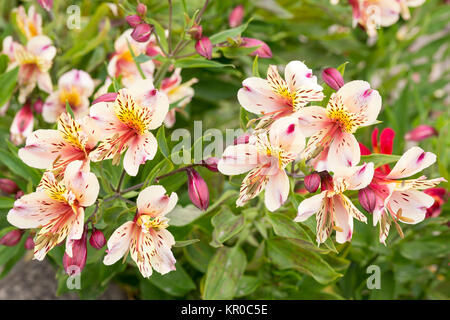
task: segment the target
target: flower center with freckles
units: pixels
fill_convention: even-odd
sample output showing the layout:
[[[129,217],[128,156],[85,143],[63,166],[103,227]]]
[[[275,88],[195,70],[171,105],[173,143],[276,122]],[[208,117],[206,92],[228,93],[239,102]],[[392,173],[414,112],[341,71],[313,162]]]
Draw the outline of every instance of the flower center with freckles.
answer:
[[[143,232],[147,233],[152,229],[157,230],[164,229],[168,227],[168,219],[164,217],[152,217],[148,215],[142,215],[136,220],[137,225],[141,227],[143,231]]]
[[[337,124],[343,132],[354,133],[357,129],[364,121],[364,119],[353,113],[348,111],[343,104],[342,99],[339,95],[333,94],[329,101],[327,108],[327,113],[329,118]]]
[[[258,150],[259,150],[258,154],[263,157],[267,157],[270,161],[272,165],[276,163],[279,169],[285,168],[289,163],[295,159],[293,155],[282,148],[270,145],[266,142],[265,144],[262,140],[258,140]]]
[[[34,66],[38,68],[41,72],[46,72],[50,69],[52,64],[51,61],[49,61],[41,57],[31,53],[22,48],[19,48],[15,50],[15,57],[17,61],[18,61],[20,65],[24,65],[29,67]]]
[[[71,106],[70,107],[74,108],[78,107],[81,103],[81,97],[78,91],[75,87],[71,87],[68,91],[64,88],[60,91],[59,98],[61,105],[65,105],[67,101],[67,103]]]
[[[64,140],[71,145],[80,150],[85,151],[85,137],[82,137],[81,132],[81,126],[75,122],[76,121],[66,114],[62,114],[60,117],[59,122],[60,127],[59,131],[60,131]]]
[[[135,131],[138,135],[144,135],[149,130],[149,126],[151,121],[151,117],[152,113],[148,109],[141,106],[137,104],[135,100],[124,90],[120,90],[114,104],[114,108],[117,118],[124,124]]]

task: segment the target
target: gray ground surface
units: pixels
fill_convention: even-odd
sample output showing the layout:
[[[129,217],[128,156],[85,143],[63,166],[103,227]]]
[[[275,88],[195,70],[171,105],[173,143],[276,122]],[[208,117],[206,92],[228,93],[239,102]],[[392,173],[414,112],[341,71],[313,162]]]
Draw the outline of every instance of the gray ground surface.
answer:
[[[55,272],[52,266],[45,260],[41,262],[35,261],[26,261],[22,260],[14,266],[14,267],[6,277],[0,280],[0,300],[12,300],[16,299],[25,300],[35,300],[68,299],[73,300],[78,299],[75,293],[66,294],[56,297],[55,294],[57,286],[57,282],[55,278]],[[101,298],[102,300],[119,299],[127,299],[126,293],[117,286],[112,283],[108,289]]]

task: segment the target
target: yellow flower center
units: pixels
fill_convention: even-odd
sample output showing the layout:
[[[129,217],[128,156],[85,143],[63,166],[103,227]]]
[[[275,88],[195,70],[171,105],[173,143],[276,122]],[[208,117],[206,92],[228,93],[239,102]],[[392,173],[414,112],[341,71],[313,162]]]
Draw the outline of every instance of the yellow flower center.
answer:
[[[66,102],[73,108],[74,108],[78,107],[81,103],[81,98],[80,94],[76,88],[75,87],[71,87],[71,88],[67,90],[68,89],[64,88],[60,90],[59,99],[61,104],[65,106]]]
[[[327,108],[327,113],[329,118],[339,125],[339,126],[343,132],[354,133],[360,125],[364,122],[364,118],[354,113],[348,111],[344,105],[341,96],[333,94],[330,99]]]
[[[126,125],[130,128],[134,130],[137,134],[142,135],[146,133],[149,129],[149,125],[151,121],[151,113],[148,109],[141,106],[137,104],[133,98],[123,90],[120,90],[114,104],[114,108],[116,115],[121,122]]]
[[[46,72],[51,68],[52,62],[45,59],[39,56],[33,54],[27,51],[26,49],[22,48],[17,48],[15,51],[15,57],[17,61],[18,61],[20,65],[33,65],[37,67],[41,72]]]
[[[151,229],[159,230],[160,229],[164,229],[168,227],[168,219],[164,217],[152,217],[148,215],[141,215],[137,220],[137,225],[141,227],[142,228],[144,232],[148,233]]]
[[[59,130],[62,135],[64,140],[76,148],[80,150],[85,150],[86,139],[82,134],[81,127],[69,114],[63,113],[59,119],[59,126],[60,126]]]

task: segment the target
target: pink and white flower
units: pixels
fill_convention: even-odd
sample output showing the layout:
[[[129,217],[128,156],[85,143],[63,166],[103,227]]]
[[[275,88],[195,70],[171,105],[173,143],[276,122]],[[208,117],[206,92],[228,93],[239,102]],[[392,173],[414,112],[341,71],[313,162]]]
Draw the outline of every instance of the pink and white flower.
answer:
[[[30,103],[27,102],[16,114],[11,125],[10,130],[10,139],[15,145],[19,145],[23,143],[28,136],[32,133],[33,129],[34,122],[34,118]]]
[[[413,147],[404,153],[390,172],[386,173],[377,170],[372,181],[368,187],[376,194],[376,205],[373,214],[373,222],[374,226],[379,224],[380,228],[380,242],[385,243],[392,222],[394,222],[401,235],[401,230],[398,225],[398,221],[409,224],[416,224],[425,219],[427,211],[435,202],[433,197],[421,191],[429,188],[433,188],[445,179],[439,178],[428,180],[423,176],[415,179],[399,180],[411,176],[419,172],[433,164],[436,160],[436,155],[425,151],[419,147]]]
[[[89,168],[89,154],[95,147],[98,141],[98,133],[96,129],[93,125],[92,120],[88,117],[78,120],[74,120],[69,114],[65,113],[60,116],[58,123],[58,130],[44,129],[40,129],[33,132],[27,139],[25,147],[19,150],[18,154],[22,161],[28,165],[35,168],[52,170],[54,174],[58,176],[64,172],[69,164],[76,160],[80,160]]]
[[[57,121],[60,115],[66,112],[66,102],[69,104],[74,114],[76,119],[78,119],[88,114],[89,102],[88,98],[92,95],[94,88],[94,83],[90,75],[84,71],[75,69],[70,70],[72,71],[67,72],[60,77],[58,83],[58,89],[50,94],[47,98],[44,105],[42,114],[45,121],[52,123]]]
[[[313,106],[300,109],[295,115],[299,120],[302,130],[306,137],[310,136],[307,146],[302,156],[306,159],[311,159],[320,154],[322,150],[328,150],[327,161],[327,168],[333,172],[333,168],[343,166],[351,167],[359,163],[360,159],[360,151],[358,143],[353,134],[359,127],[366,126],[376,123],[376,120],[381,108],[382,101],[378,91],[371,89],[369,83],[357,80],[349,82],[340,88],[337,92],[332,94],[326,108]]]
[[[297,119],[293,117],[285,117],[275,121],[268,132],[264,132],[252,138],[250,143],[233,145],[226,148],[218,164],[218,170],[222,173],[228,175],[238,175],[250,171],[244,179],[240,189],[240,195],[237,201],[237,206],[242,206],[251,199],[257,196],[261,191],[265,189],[265,205],[269,211],[275,211],[286,201],[289,193],[289,179],[285,171],[286,166],[293,161],[303,149],[305,145],[305,141],[298,123]]]
[[[323,88],[317,84],[317,77],[313,75],[312,70],[308,68],[305,64],[299,61],[292,61],[285,67],[285,79],[281,78],[278,72],[277,67],[273,65],[269,66],[266,79],[255,77],[248,78],[243,81],[243,87],[238,92],[238,100],[243,108],[252,113],[260,115],[265,119],[270,118],[275,119],[281,117],[290,115],[304,107],[310,102],[315,101],[321,101],[324,97],[322,92]]]
[[[194,90],[191,86],[199,81],[195,77],[186,82],[182,84],[181,69],[177,68],[170,77],[163,80],[161,84],[161,90],[167,94],[170,104],[176,104],[176,106],[170,109],[164,121],[165,126],[169,128],[173,126],[176,120],[175,115],[177,111],[181,112],[186,105],[190,102],[194,95]]]
[[[25,36],[27,41],[36,36],[42,35],[42,18],[40,14],[36,12],[34,5],[31,5],[28,10],[28,15],[23,6],[19,6],[19,7],[13,10],[16,20],[16,24],[21,33]]]
[[[45,172],[38,187],[34,193],[28,194],[15,201],[14,206],[9,212],[6,219],[13,225],[22,229],[29,229],[40,228],[34,240],[35,244],[34,251],[34,258],[38,260],[43,260],[48,251],[66,239],[66,252],[68,256],[72,257],[72,246],[75,240],[79,240],[82,236],[84,223],[84,208],[90,206],[96,201],[99,190],[99,185],[96,176],[92,173],[85,171],[82,161],[75,161],[68,165],[62,181],[58,181],[51,172]]]
[[[52,89],[52,82],[49,72],[56,54],[56,48],[52,45],[52,41],[48,37],[40,35],[42,36],[36,36],[30,39],[25,47],[17,45],[14,52],[15,60],[15,64],[19,65],[18,81],[20,88],[19,98],[18,99],[20,103],[24,103],[27,97],[37,85],[43,92],[51,93]]]
[[[366,223],[367,219],[354,205],[348,197],[343,193],[347,190],[358,190],[367,186],[371,181],[374,174],[374,167],[373,163],[366,163],[360,166],[346,167],[341,167],[335,171],[333,178],[329,175],[322,179],[321,188],[322,192],[302,201],[298,208],[298,212],[295,222],[302,222],[306,220],[315,213],[316,215],[317,224],[316,233],[316,239],[319,244],[325,242],[330,235],[333,229],[336,231],[336,240],[339,244],[351,240],[353,232],[353,218]]]
[[[168,196],[164,187],[155,185],[148,187],[141,191],[137,199],[137,213],[133,221],[128,221],[114,231],[107,243],[107,254],[103,261],[105,265],[112,265],[129,252],[137,265],[143,277],[147,278],[151,276],[154,270],[163,275],[175,269],[175,259],[171,251],[171,247],[176,243],[171,233],[167,230],[169,219],[164,216],[176,206],[178,198],[175,192]]]
[[[134,82],[130,87],[119,90],[117,96],[113,102],[100,102],[93,105],[90,110],[90,116],[98,126],[103,137],[100,145],[90,154],[92,161],[100,161],[106,159],[113,159],[113,164],[118,164],[120,161],[120,155],[126,151],[124,159],[124,168],[129,175],[136,176],[140,165],[153,158],[157,151],[157,140],[150,131],[155,129],[162,125],[169,109],[169,101],[165,93],[159,91],[154,89],[152,80],[143,80],[141,79]]]

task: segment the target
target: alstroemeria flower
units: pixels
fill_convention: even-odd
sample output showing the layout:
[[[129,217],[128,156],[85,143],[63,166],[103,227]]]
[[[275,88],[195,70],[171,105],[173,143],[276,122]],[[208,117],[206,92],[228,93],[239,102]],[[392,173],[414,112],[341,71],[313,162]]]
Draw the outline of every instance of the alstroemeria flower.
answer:
[[[371,125],[375,123],[381,108],[381,97],[377,91],[370,88],[370,83],[358,80],[349,82],[340,88],[337,92],[332,94],[326,108],[318,107],[314,106],[302,108],[296,113],[305,136],[311,136],[305,149],[303,156],[306,160],[314,157],[321,151],[329,147],[327,159],[327,166],[332,172],[335,167],[346,166],[353,166],[359,163],[360,159],[360,152],[358,143],[353,134],[359,127]]]
[[[117,78],[122,77],[122,83],[127,87],[131,85],[134,81],[142,78],[133,59],[130,50],[130,46],[136,58],[141,54],[145,54],[148,43],[150,40],[146,42],[137,42],[130,36],[134,29],[128,29],[114,42],[114,47],[115,51],[110,60],[107,69],[109,76]],[[153,79],[154,63],[150,60],[140,64],[140,66],[144,74],[147,79]]]
[[[257,196],[261,191],[265,189],[265,205],[269,211],[275,211],[286,201],[289,193],[289,179],[285,171],[286,166],[293,161],[303,149],[305,145],[305,140],[302,134],[296,118],[292,117],[285,117],[275,121],[268,132],[264,132],[254,137],[250,143],[233,145],[226,148],[218,164],[218,170],[222,173],[228,175],[238,175],[250,171],[243,181],[240,190],[240,195],[237,201],[237,206],[242,206],[251,199]]]
[[[351,240],[353,231],[353,218],[366,223],[367,219],[353,204],[351,201],[343,192],[347,190],[358,190],[367,186],[370,182],[374,174],[374,167],[373,163],[366,163],[361,166],[347,167],[342,167],[335,170],[334,177],[329,176],[323,179],[321,185],[322,192],[304,200],[300,204],[298,208],[298,214],[294,221],[298,222],[302,222],[306,220],[315,213],[317,223],[316,234],[318,244],[325,242],[334,228],[336,232],[336,240],[339,244]]]
[[[378,128],[374,128],[371,139],[372,145],[372,149],[374,153],[387,154],[392,154],[394,137],[395,137],[395,133],[393,129],[389,128],[383,129],[381,133],[379,139],[378,143],[378,132],[379,132]],[[361,155],[369,155],[372,153],[366,146],[359,142],[360,151]],[[390,168],[388,164],[386,164],[376,169],[376,171],[387,174],[390,172]]]
[[[73,69],[60,76],[58,83],[58,90],[50,94],[47,98],[44,105],[42,114],[45,121],[52,123],[57,121],[60,115],[66,112],[66,102],[69,104],[74,114],[76,119],[78,119],[88,114],[89,102],[88,98],[92,95],[94,88],[94,83],[90,75],[84,71]]]
[[[157,151],[157,140],[150,131],[160,127],[165,118],[169,109],[169,102],[166,94],[154,89],[152,80],[142,80],[137,80],[128,88],[124,88],[119,91],[114,102],[100,102],[93,105],[90,109],[90,116],[98,126],[101,131],[103,138],[100,144],[91,154],[92,161],[100,161],[106,159],[113,159],[113,164],[118,164],[120,161],[120,155],[126,150],[123,164],[127,173],[132,176],[136,175],[140,165],[153,158]]]
[[[353,10],[353,25],[355,26],[358,24],[365,29],[369,37],[375,37],[377,34],[377,28],[382,27],[386,27],[392,25],[398,21],[401,10],[399,0],[350,0]]]
[[[107,253],[103,261],[105,265],[112,265],[129,252],[137,265],[143,277],[147,278],[152,275],[153,269],[161,274],[165,274],[175,269],[175,259],[171,251],[171,247],[175,244],[175,240],[170,232],[166,230],[169,219],[164,216],[176,206],[178,198],[176,193],[172,193],[169,198],[164,187],[155,185],[148,187],[141,191],[137,199],[137,213],[134,220],[125,223],[114,231],[107,243]]]
[[[23,6],[20,6],[12,11],[16,14],[16,23],[20,32],[26,37],[27,41],[36,36],[42,35],[42,18],[40,14],[36,12],[34,5],[31,5],[28,10],[28,16]]]
[[[72,162],[76,160],[81,160],[88,168],[89,164],[89,154],[94,148],[98,141],[98,134],[89,117],[78,120],[74,120],[69,114],[65,113],[60,116],[58,123],[58,130],[44,129],[40,129],[35,131],[27,138],[25,147],[19,150],[18,154],[21,159],[28,165],[35,168],[52,170],[57,176],[64,172],[67,166]]]
[[[194,95],[194,91],[192,85],[198,82],[197,78],[193,78],[186,82],[182,84],[182,78],[180,74],[181,69],[177,67],[171,77],[164,79],[161,84],[161,90],[167,94],[170,104],[176,104],[176,106],[170,109],[164,121],[165,126],[169,128],[173,126],[176,120],[175,115],[176,111],[181,111],[191,100]]]
[[[379,223],[380,227],[380,242],[385,243],[388,234],[392,220],[400,231],[398,221],[410,224],[415,224],[424,220],[428,208],[432,206],[434,202],[434,198],[424,192],[420,191],[426,189],[434,187],[446,179],[440,178],[426,180],[425,175],[416,179],[400,180],[411,176],[419,172],[433,164],[436,160],[436,155],[429,152],[424,152],[420,147],[413,147],[404,153],[404,154],[389,173],[384,173],[381,171],[376,171],[373,179],[368,188],[372,190],[376,196],[376,205],[373,214],[373,220],[374,226]]]
[[[410,15],[409,8],[412,7],[417,7],[422,5],[427,0],[397,0],[398,4],[399,3],[401,11],[401,15],[403,19],[408,20],[409,20],[411,16]]]
[[[32,133],[33,129],[34,122],[34,118],[30,103],[28,101],[16,114],[11,125],[10,130],[10,139],[15,145],[19,145],[23,143],[28,136]]]
[[[92,173],[84,170],[82,161],[75,161],[68,165],[62,181],[57,181],[52,172],[45,172],[39,185],[36,192],[22,196],[21,198],[15,201],[14,206],[9,212],[6,219],[13,225],[22,229],[28,229],[41,228],[35,237],[34,258],[38,260],[43,260],[48,251],[66,239],[66,248],[65,252],[72,257],[72,246],[74,241],[80,239],[83,233],[84,219],[84,208],[93,204],[97,198],[99,190],[99,184],[96,176]]]
[[[321,101],[324,96],[322,92],[323,88],[317,84],[317,77],[312,74],[312,70],[308,68],[305,64],[299,61],[292,61],[285,67],[285,80],[281,78],[278,72],[277,67],[273,65],[269,66],[266,79],[255,77],[248,78],[243,81],[243,87],[238,92],[238,100],[243,108],[252,113],[260,115],[265,118],[269,117],[275,119],[281,117],[290,115],[304,107],[310,102],[315,101]]]
[[[50,94],[52,90],[52,83],[49,72],[52,65],[52,61],[56,54],[56,48],[52,45],[52,41],[47,36],[37,36],[30,39],[25,47],[19,45],[14,49],[15,61],[19,66],[18,82],[20,87],[19,102],[23,103],[28,95],[30,94],[37,84],[40,89]]]

